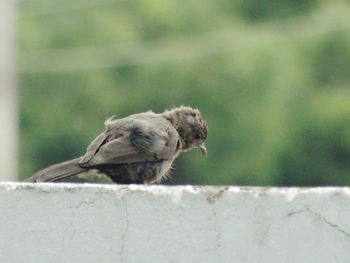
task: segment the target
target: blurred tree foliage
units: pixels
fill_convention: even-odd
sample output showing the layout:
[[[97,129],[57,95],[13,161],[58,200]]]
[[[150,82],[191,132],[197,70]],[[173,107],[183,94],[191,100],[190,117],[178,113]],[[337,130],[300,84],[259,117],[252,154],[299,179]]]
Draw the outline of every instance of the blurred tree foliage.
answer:
[[[174,105],[191,105],[200,109],[208,122],[209,134],[207,145],[210,156],[206,159],[196,151],[184,154],[177,160],[173,178],[165,184],[228,184],[251,185],[350,185],[350,9],[346,1],[306,0],[237,0],[201,1],[187,0],[81,1],[28,0],[19,3],[19,56],[21,92],[21,179],[50,164],[82,155],[86,146],[103,128],[103,119],[114,114],[118,117],[151,109],[158,112]]]

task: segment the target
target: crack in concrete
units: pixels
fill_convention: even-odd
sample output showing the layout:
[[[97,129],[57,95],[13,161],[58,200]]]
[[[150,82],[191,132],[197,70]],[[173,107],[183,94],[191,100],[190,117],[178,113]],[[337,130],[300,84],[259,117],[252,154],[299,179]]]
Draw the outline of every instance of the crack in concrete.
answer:
[[[313,214],[318,217],[325,223],[331,227],[335,229],[344,235],[349,238],[350,237],[350,233],[349,233],[343,229],[338,226],[337,224],[333,223],[326,218],[320,214],[314,211],[313,211],[309,208],[307,208],[307,211],[312,214]]]
[[[213,213],[215,229],[217,241],[217,244],[216,245],[219,250],[221,247],[221,235],[220,226],[218,222],[216,207],[214,204],[213,209]]]
[[[120,262],[123,263],[124,261],[124,251],[125,247],[126,239],[128,233],[129,223],[128,208],[128,204],[127,199],[123,199],[125,200],[125,217],[126,219],[125,224],[125,228],[124,232],[122,236],[122,239],[120,253]]]
[[[303,210],[299,210],[290,212],[283,217],[283,221],[284,220],[295,215],[307,212],[307,209],[301,209]]]
[[[62,245],[60,249],[62,252],[65,247],[66,241],[68,238],[68,233],[70,238],[70,243],[74,237],[76,230],[71,233],[70,232],[72,231],[70,231],[73,227],[73,223],[75,216],[75,215],[73,207],[71,198],[67,198],[68,202],[68,208],[70,212],[70,216],[71,215],[68,223],[63,232],[62,239],[61,244],[62,242]]]
[[[259,245],[262,246],[264,246],[265,242],[266,243],[268,235],[269,235],[271,228],[271,224],[269,224],[266,228],[264,232],[263,232],[259,241]]]
[[[97,201],[94,199],[90,200],[92,201],[88,201],[84,200],[78,203],[75,207],[75,209],[79,209],[80,207],[84,205],[89,206],[95,203]]]
[[[350,238],[350,233],[346,231],[340,227],[336,224],[332,222],[321,214],[312,210],[312,209],[308,207],[306,208],[301,210],[293,211],[289,213],[285,216],[284,215],[283,220],[291,217],[298,214],[304,213],[308,213],[315,216],[321,220],[326,224],[332,228],[336,230],[341,233],[348,238]]]

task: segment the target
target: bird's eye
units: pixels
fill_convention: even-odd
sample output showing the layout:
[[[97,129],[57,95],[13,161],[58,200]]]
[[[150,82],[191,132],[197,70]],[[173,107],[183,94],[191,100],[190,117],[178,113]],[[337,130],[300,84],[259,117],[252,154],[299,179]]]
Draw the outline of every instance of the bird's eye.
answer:
[[[198,140],[200,140],[202,136],[201,135],[200,133],[196,133],[195,135],[195,139]]]

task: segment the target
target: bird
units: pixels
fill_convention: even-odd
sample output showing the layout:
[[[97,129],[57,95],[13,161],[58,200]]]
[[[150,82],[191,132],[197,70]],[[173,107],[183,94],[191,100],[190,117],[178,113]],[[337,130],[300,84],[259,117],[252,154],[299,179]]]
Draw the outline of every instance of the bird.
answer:
[[[203,118],[200,111],[196,108],[185,106],[180,106],[166,110],[162,113],[155,113],[152,111],[134,114],[123,118],[118,119],[114,116],[105,121],[105,130],[95,138],[87,148],[86,153],[81,157],[60,163],[52,165],[36,173],[25,181],[34,183],[39,182],[59,182],[69,177],[85,174],[92,170],[104,175],[116,184],[152,184],[160,182],[163,179],[167,178],[175,159],[182,153],[196,148],[200,150],[203,154],[207,156],[207,150],[204,143],[207,138],[208,132],[207,122]]]

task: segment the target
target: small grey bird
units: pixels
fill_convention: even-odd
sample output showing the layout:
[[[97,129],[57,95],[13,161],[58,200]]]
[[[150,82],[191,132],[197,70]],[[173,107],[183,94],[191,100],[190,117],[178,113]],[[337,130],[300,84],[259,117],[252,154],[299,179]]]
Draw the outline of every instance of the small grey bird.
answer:
[[[69,177],[84,173],[94,169],[108,176],[113,182],[123,184],[152,184],[157,182],[166,177],[174,161],[179,154],[194,148],[198,148],[207,156],[207,151],[204,145],[208,133],[207,125],[198,109],[182,106],[165,111],[159,115],[151,111],[132,115],[121,119],[110,118],[105,123],[105,131],[95,138],[95,139],[88,147],[84,156],[51,166],[38,172],[27,180],[29,182],[54,182]]]

